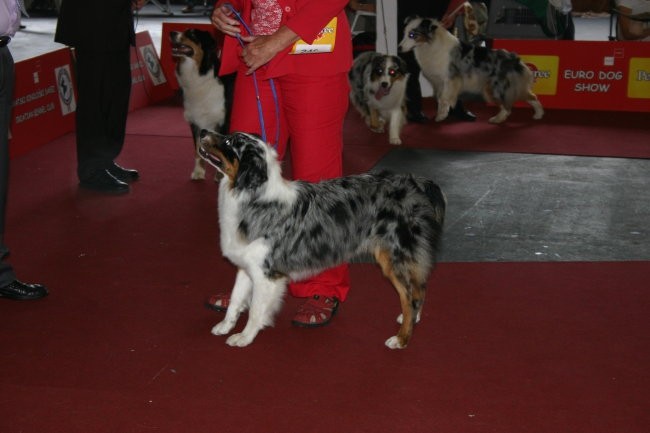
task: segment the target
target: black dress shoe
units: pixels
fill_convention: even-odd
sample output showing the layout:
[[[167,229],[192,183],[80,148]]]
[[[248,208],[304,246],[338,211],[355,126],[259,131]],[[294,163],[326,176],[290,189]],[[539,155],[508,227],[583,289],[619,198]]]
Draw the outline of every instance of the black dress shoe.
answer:
[[[43,285],[37,284],[30,284],[24,283],[18,280],[15,280],[11,283],[3,287],[0,287],[0,297],[3,297],[15,300],[32,300],[44,297],[48,295],[48,290]]]
[[[109,194],[123,194],[128,193],[130,188],[128,184],[119,180],[115,177],[106,169],[98,170],[87,177],[81,179],[79,186],[86,189]]]
[[[108,169],[109,173],[119,180],[123,182],[129,183],[134,181],[139,178],[139,174],[137,170],[124,168],[113,162],[113,166]]]
[[[465,109],[461,103],[457,103],[449,112],[449,115],[454,117],[459,120],[464,121],[475,121],[477,117],[475,114]]]
[[[430,119],[423,113],[421,112],[417,112],[419,113],[407,113],[407,120],[408,122],[424,124],[429,122]]]

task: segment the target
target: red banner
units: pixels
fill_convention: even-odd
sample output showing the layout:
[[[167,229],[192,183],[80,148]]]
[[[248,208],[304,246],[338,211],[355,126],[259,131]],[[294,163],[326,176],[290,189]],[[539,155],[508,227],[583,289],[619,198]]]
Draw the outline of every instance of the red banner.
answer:
[[[136,47],[131,49],[131,60],[132,82],[129,110],[131,111],[155,103],[160,102],[169,98],[173,95],[173,91],[169,84],[167,77],[162,67],[149,33],[145,31],[136,34]]]
[[[65,48],[53,52],[16,63],[15,67],[16,77],[14,92],[14,103],[10,128],[11,143],[10,148],[10,156],[15,157],[74,130],[75,120],[76,101],[71,63],[70,49]]]
[[[177,22],[162,22],[161,53],[160,57],[163,70],[168,79],[170,87],[176,91],[179,87],[175,73],[175,68],[176,64],[174,59],[171,54],[170,31],[177,31],[182,32],[190,28],[195,28],[210,32],[216,40],[219,40],[219,32],[210,24],[187,23]]]
[[[650,112],[650,42],[582,41],[512,40],[494,40],[494,48],[501,48],[518,53],[521,58],[533,71],[536,78],[534,90],[545,108],[551,108],[617,111],[631,111]]]

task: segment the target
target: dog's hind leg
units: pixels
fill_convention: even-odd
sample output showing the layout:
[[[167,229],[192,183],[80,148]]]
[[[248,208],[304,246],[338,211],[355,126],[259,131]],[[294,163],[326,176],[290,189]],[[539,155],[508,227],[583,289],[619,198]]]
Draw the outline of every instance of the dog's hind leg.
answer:
[[[230,301],[225,317],[222,321],[213,327],[211,333],[215,335],[224,335],[231,331],[235,325],[241,313],[247,310],[250,302],[251,295],[253,284],[249,276],[241,268],[237,274],[234,287],[231,294]]]
[[[226,343],[231,346],[243,347],[249,345],[263,328],[272,325],[274,317],[281,306],[286,282],[285,278],[269,279],[265,277],[255,277],[254,286],[247,324],[241,333],[231,335],[227,340]]]
[[[503,122],[508,118],[511,113],[511,109],[507,108],[506,106],[502,104],[498,104],[499,110],[499,112],[494,116],[489,119],[488,122],[494,124],[498,124]]]
[[[389,251],[378,249],[375,252],[375,259],[380,266],[384,274],[393,285],[399,295],[402,313],[401,314],[402,319],[400,328],[397,335],[393,336],[386,340],[385,345],[392,349],[400,349],[406,347],[412,335],[415,319],[412,294],[408,283],[398,276],[395,271]]]
[[[529,91],[527,96],[526,101],[527,102],[533,107],[534,111],[533,119],[537,120],[542,119],[542,118],[544,114],[544,110],[536,95],[532,92]]]

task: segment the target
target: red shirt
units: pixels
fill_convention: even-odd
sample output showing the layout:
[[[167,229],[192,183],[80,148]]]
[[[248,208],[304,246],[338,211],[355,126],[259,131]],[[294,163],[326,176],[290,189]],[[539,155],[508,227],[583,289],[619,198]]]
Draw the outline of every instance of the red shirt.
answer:
[[[283,10],[280,26],[285,25],[308,43],[312,43],[319,33],[333,17],[337,17],[337,27],[334,50],[330,53],[304,54],[293,55],[289,53],[291,46],[276,55],[268,64],[257,70],[258,79],[270,78],[293,73],[311,75],[329,75],[349,71],[352,63],[352,39],[345,11],[348,0],[278,0],[277,2]],[[234,72],[242,65],[239,55],[241,47],[237,39],[233,37],[225,36],[221,58],[220,76]],[[250,26],[252,5],[250,0],[220,0],[217,6],[230,2],[243,18]]]

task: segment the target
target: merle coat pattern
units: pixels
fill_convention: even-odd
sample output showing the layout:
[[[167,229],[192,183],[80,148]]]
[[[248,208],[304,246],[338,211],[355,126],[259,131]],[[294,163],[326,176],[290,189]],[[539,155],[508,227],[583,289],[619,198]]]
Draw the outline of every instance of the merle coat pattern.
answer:
[[[239,268],[226,316],[211,332],[216,335],[227,334],[232,330],[240,314],[249,308],[249,319],[243,331],[228,338],[227,343],[233,346],[247,346],[261,329],[272,324],[274,315],[280,307],[287,282],[304,278],[363,254],[370,254],[399,293],[402,312],[399,319],[401,326],[398,334],[388,339],[385,344],[391,348],[405,348],[412,334],[414,324],[419,320],[428,278],[434,265],[437,248],[442,232],[446,202],[441,189],[431,180],[411,175],[385,172],[343,177],[315,183],[285,180],[282,176],[276,153],[273,149],[257,137],[242,133],[226,136],[210,131],[202,131],[200,155],[224,174],[219,187],[219,216],[222,253]]]
[[[349,73],[350,90],[350,99],[352,104],[363,117],[367,125],[372,131],[382,133],[388,123],[389,143],[398,145],[402,143],[400,133],[406,122],[405,114],[406,108],[406,85],[408,76],[406,63],[399,57],[381,54],[373,51],[363,53],[356,57]]]

